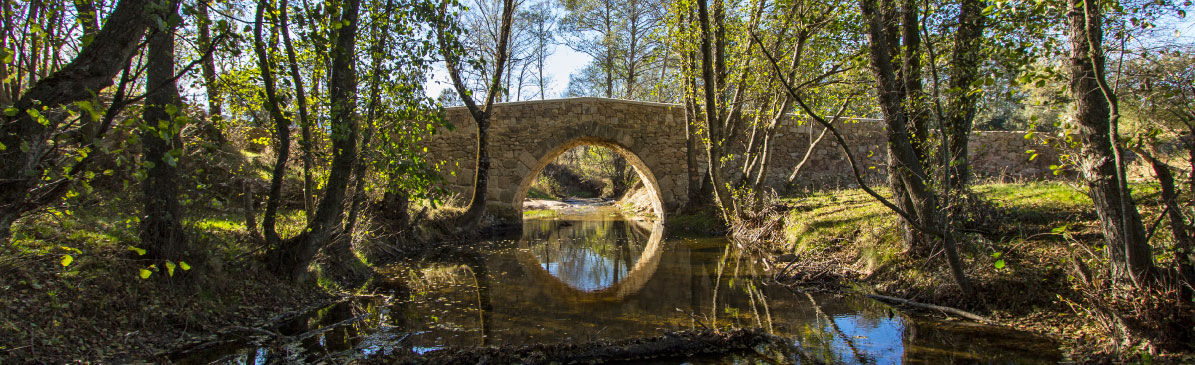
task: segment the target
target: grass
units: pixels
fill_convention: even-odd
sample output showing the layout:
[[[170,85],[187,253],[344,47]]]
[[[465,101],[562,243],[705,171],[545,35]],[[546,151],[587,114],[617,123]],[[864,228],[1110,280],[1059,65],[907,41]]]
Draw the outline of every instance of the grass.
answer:
[[[820,251],[845,242],[858,249],[871,270],[896,257],[900,238],[893,212],[860,189],[847,189],[815,192],[805,196],[783,198],[784,203],[790,206],[784,225],[787,250],[796,253]],[[1057,182],[1033,182],[1020,184],[1005,183],[975,185],[973,190],[978,198],[998,211],[1005,220],[1013,219],[1018,223],[1007,227],[998,227],[1004,234],[997,234],[998,238],[1014,244],[1024,240],[1017,237],[1028,228],[1048,231],[1068,218],[1088,212],[1091,206],[1091,199],[1073,186]],[[1139,196],[1153,192],[1147,184],[1134,187]],[[1027,221],[1044,227],[1019,226]],[[887,195],[886,191],[880,190],[881,195]]]
[[[832,270],[845,284],[917,301],[973,309],[1011,327],[1051,335],[1056,338],[1079,359],[1085,359],[1094,343],[1105,343],[1094,322],[1066,304],[1083,301],[1072,271],[1070,251],[1081,245],[1097,251],[1104,243],[1092,202],[1079,186],[1062,182],[1011,183],[973,185],[974,199],[968,199],[962,230],[958,234],[964,271],[979,293],[979,298],[964,298],[955,285],[940,254],[930,258],[912,257],[904,253],[895,214],[859,189],[824,191],[781,199],[788,210],[784,215],[783,242],[770,244],[809,268],[797,268],[794,272]],[[1134,183],[1131,187],[1140,212],[1147,224],[1162,211],[1157,203],[1158,188],[1156,184]],[[1153,243],[1160,262],[1166,262],[1168,228],[1162,225]],[[1066,226],[1066,237],[1053,230]],[[805,280],[794,274],[793,281]]]
[[[889,210],[860,189],[822,192],[798,199],[784,199],[793,207],[785,218],[784,233],[786,240],[785,250],[796,253],[819,252],[839,242],[850,241],[857,247],[869,270],[874,269],[894,257],[898,244],[899,236]]]
[[[548,218],[552,218],[560,216],[560,212],[558,210],[546,209],[542,209],[538,210],[523,210],[523,218],[525,219]]]

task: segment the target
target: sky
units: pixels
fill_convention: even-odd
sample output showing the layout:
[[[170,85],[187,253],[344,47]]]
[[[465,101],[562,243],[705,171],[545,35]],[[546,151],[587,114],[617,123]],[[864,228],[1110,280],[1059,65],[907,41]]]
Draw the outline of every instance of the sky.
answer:
[[[560,98],[566,89],[570,75],[579,71],[592,60],[590,56],[576,51],[564,45],[556,45],[553,53],[548,56],[545,63],[546,72],[550,77],[551,82],[544,98],[549,99]],[[428,80],[424,85],[427,95],[433,98],[439,96],[443,89],[452,88],[452,83],[442,62],[435,66]],[[528,98],[524,94],[524,99]]]
[[[590,56],[576,51],[565,45],[556,45],[553,53],[546,59],[546,69],[552,81],[546,94],[547,99],[559,98],[566,90],[570,75],[579,71],[592,60]],[[1160,28],[1168,30],[1164,32],[1158,32],[1160,37],[1177,37],[1182,43],[1195,44],[1195,15],[1189,14],[1185,19],[1176,19],[1172,17],[1168,17],[1159,22]],[[443,89],[453,87],[442,62],[433,68],[434,69],[424,87],[427,95],[433,98],[439,96]]]

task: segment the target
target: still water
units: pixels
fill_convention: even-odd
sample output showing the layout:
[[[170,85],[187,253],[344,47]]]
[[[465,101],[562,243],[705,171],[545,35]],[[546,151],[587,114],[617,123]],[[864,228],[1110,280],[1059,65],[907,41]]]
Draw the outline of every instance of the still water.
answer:
[[[1045,339],[1004,329],[907,317],[877,302],[857,296],[806,295],[772,283],[752,257],[736,250],[724,238],[667,238],[661,223],[625,219],[607,208],[592,208],[557,218],[524,220],[522,236],[488,241],[476,248],[433,260],[388,266],[374,283],[380,295],[339,303],[290,322],[278,331],[287,336],[309,333],[308,337],[280,348],[237,342],[175,360],[188,363],[248,363],[342,361],[381,353],[408,352],[422,353],[446,347],[611,340],[660,335],[662,331],[714,327],[760,327],[787,339],[794,348],[828,363],[1051,363],[1061,360],[1054,344]],[[718,359],[701,358],[697,362],[754,362],[750,355],[737,354]],[[332,330],[312,334],[312,330],[333,326]]]

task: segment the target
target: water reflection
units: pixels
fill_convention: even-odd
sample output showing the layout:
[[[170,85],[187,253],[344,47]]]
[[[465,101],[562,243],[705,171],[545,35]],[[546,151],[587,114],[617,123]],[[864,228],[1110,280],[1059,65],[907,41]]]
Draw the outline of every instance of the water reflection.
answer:
[[[528,220],[520,239],[492,241],[412,265],[398,265],[387,268],[377,288],[394,300],[378,297],[363,298],[320,310],[279,330],[289,337],[319,328],[332,327],[296,345],[273,347],[242,346],[190,358],[194,362],[261,363],[263,359],[314,362],[327,357],[340,358],[400,352],[420,353],[446,347],[488,345],[576,342],[660,335],[661,331],[709,327],[758,327],[789,339],[794,349],[815,360],[829,363],[976,362],[1008,361],[1026,363],[1057,361],[1057,353],[1048,341],[1015,332],[987,327],[945,325],[933,321],[911,320],[889,311],[884,305],[859,296],[808,295],[765,283],[766,274],[752,257],[736,250],[722,238],[664,240],[664,228],[658,223],[632,222],[601,214],[560,220]],[[757,362],[741,354],[712,360]]]
[[[662,222],[631,221],[619,219],[589,219],[564,221],[550,220],[528,220],[524,223],[523,234],[518,245],[518,259],[528,277],[537,281],[557,296],[564,299],[583,300],[616,300],[638,292],[653,275],[658,267],[662,245],[663,229]]]

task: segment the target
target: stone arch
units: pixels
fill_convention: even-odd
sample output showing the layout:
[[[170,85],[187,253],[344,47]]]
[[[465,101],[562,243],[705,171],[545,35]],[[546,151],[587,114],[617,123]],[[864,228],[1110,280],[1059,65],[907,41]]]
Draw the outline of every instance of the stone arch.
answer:
[[[651,196],[654,212],[660,221],[666,218],[662,191],[658,180],[648,165],[635,153],[619,142],[607,138],[595,137],[577,137],[554,144],[557,146],[540,153],[537,161],[533,167],[522,176],[513,199],[510,203],[521,215],[523,202],[531,185],[543,169],[567,150],[578,146],[589,145],[608,148],[623,156],[636,172]]]
[[[579,144],[591,144],[611,148],[627,158],[658,202],[653,199],[653,210],[662,218],[683,206],[688,198],[688,169],[684,110],[676,105],[596,98],[568,99],[494,104],[489,135],[490,165],[487,190],[487,224],[516,224],[521,220],[522,200],[531,181],[547,163],[564,151]],[[447,108],[444,117],[455,129],[439,131],[425,142],[429,162],[440,165],[443,185],[447,190],[466,200],[471,194],[476,165],[476,124],[465,108]]]

